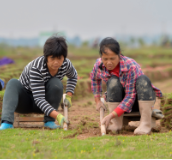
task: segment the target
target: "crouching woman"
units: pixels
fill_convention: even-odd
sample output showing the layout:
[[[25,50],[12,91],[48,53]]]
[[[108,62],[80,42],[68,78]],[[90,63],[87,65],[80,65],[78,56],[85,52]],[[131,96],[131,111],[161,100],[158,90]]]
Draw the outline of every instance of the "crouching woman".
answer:
[[[58,107],[63,95],[63,86],[61,81],[65,75],[68,77],[66,91],[66,99],[64,100],[65,104],[69,107],[72,105],[71,100],[77,81],[77,73],[70,60],[66,58],[67,56],[67,45],[65,39],[62,37],[53,36],[55,37],[51,37],[45,42],[43,50],[44,55],[39,57],[27,64],[22,73],[19,80],[15,79],[11,79],[7,84],[4,96],[1,120],[1,125],[0,130],[8,129],[9,128],[13,128],[14,116],[14,112],[23,113],[32,113],[30,112],[39,113],[44,113],[44,126],[48,128],[53,129],[60,127],[62,127],[65,120],[64,116],[57,112]],[[56,120],[59,122],[60,126],[58,126],[53,122]]]
[[[134,134],[150,134],[152,126],[151,124],[152,120],[152,109],[156,99],[156,97],[162,97],[162,94],[160,90],[152,85],[148,77],[144,75],[138,63],[132,59],[122,55],[120,50],[120,46],[118,42],[114,39],[109,37],[102,40],[100,44],[100,54],[101,58],[97,59],[96,63],[94,65],[93,69],[91,73],[91,80],[92,90],[95,98],[97,111],[101,107],[106,108],[100,100],[102,90],[101,83],[102,79],[106,82],[107,88],[107,95],[106,100],[108,104],[108,108],[110,112],[110,114],[103,118],[101,123],[105,125],[108,130],[117,131],[121,130],[123,125],[123,116],[124,112],[129,112],[140,111],[141,117],[140,125],[135,129]],[[110,120],[111,124],[109,126]]]

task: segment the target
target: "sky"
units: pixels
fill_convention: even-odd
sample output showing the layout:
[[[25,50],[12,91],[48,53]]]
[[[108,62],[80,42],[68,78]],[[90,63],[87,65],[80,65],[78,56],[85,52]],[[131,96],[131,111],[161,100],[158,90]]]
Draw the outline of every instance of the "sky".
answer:
[[[17,38],[26,37],[37,37],[41,31],[65,31],[67,35],[71,37],[77,35],[84,39],[88,39],[92,37],[104,37],[118,35],[116,34],[139,36],[146,35],[150,36],[164,33],[168,34],[172,34],[172,0],[0,0],[0,36],[3,37]]]

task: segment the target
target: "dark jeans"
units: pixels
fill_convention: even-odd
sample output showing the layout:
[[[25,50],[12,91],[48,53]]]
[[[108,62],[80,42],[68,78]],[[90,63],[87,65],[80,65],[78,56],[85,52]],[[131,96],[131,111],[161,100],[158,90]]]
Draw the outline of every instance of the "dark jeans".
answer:
[[[1,122],[3,121],[7,121],[13,123],[14,121],[14,112],[21,113],[43,113],[40,108],[37,107],[34,101],[34,99],[31,91],[26,90],[22,84],[16,79],[11,79],[7,84],[3,100],[2,114],[1,118]],[[59,106],[63,93],[63,86],[59,78],[54,77],[48,81],[45,85],[45,98],[48,103],[55,109],[57,110]],[[44,116],[44,122],[53,121],[55,121],[55,119],[49,116]],[[59,87],[54,87],[57,86]]]
[[[141,76],[137,78],[136,83],[136,98],[132,108],[132,112],[136,112],[139,111],[138,102],[138,100],[144,100],[148,101],[151,100],[155,100],[156,96],[155,97],[155,93],[151,85],[151,82],[147,76],[143,75],[141,75]],[[107,85],[107,102],[120,102],[124,99],[125,95],[125,93],[124,89],[117,76],[113,76],[108,80]]]

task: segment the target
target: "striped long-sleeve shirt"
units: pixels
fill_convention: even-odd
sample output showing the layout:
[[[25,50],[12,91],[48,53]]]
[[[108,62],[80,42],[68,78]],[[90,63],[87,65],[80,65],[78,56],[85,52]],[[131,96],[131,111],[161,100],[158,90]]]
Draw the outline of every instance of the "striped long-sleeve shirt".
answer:
[[[136,63],[133,59],[121,55],[120,58],[120,67],[119,78],[120,82],[124,88],[125,90],[125,96],[123,100],[119,105],[118,107],[122,110],[126,112],[131,112],[132,107],[134,103],[136,96],[136,81],[138,77],[144,74],[141,69],[140,65]],[[91,88],[93,93],[95,97],[100,97],[102,93],[102,85],[101,87],[102,80],[106,82],[110,79],[109,78],[114,74],[111,75],[104,65],[102,65],[102,61],[101,58],[99,58],[94,65],[93,69],[90,75],[91,77]],[[154,86],[152,84],[152,87],[155,92],[157,97],[162,97],[162,94],[160,90]]]
[[[32,92],[35,103],[46,115],[48,115],[54,110],[55,110],[45,99],[45,83],[49,81],[52,77],[49,72],[45,60],[44,56],[41,56],[30,62],[24,69],[19,79],[19,80],[24,87],[28,90]],[[77,81],[77,72],[73,66],[70,60],[66,58],[63,63],[61,67],[58,69],[58,73],[54,76],[62,80],[64,76],[67,76],[68,78],[67,82],[66,93],[69,92],[74,93],[74,91]]]

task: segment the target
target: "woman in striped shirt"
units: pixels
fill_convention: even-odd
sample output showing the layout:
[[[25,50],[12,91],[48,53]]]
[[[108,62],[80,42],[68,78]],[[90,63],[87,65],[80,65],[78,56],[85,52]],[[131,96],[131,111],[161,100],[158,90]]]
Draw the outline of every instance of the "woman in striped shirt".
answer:
[[[45,43],[43,49],[44,55],[39,57],[27,64],[22,73],[19,79],[12,79],[7,83],[6,90],[4,95],[2,112],[1,121],[2,121],[0,129],[1,130],[9,128],[13,128],[14,116],[14,112],[23,113],[32,113],[30,112],[39,113],[45,113],[44,120],[44,126],[53,129],[60,127],[62,127],[65,120],[64,116],[57,112],[57,110],[63,94],[63,86],[61,81],[65,75],[68,77],[66,91],[66,97],[64,101],[65,105],[72,106],[71,99],[72,95],[74,91],[77,81],[77,72],[73,66],[70,60],[66,58],[67,56],[67,45],[64,38],[55,36],[48,39]],[[60,126],[58,126],[54,123],[55,119],[59,122]]]

